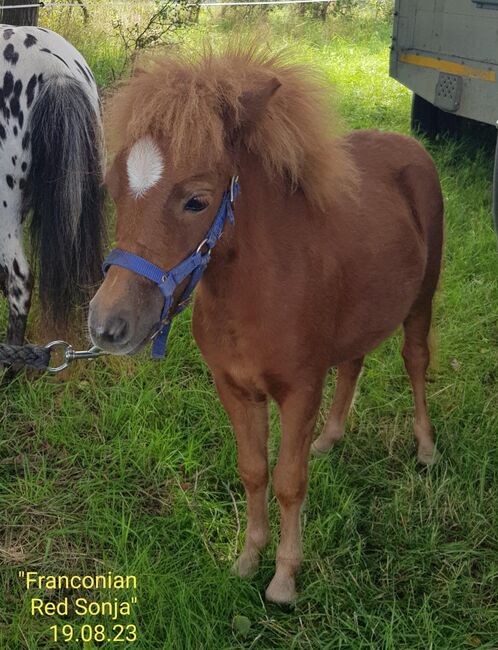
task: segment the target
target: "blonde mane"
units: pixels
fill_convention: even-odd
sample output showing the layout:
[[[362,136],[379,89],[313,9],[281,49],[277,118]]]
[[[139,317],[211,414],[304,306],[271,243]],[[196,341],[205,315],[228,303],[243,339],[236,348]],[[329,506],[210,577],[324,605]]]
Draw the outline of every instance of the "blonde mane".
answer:
[[[130,148],[139,138],[149,135],[166,136],[174,160],[202,161],[212,165],[220,160],[227,146],[228,123],[239,132],[240,144],[259,159],[269,177],[277,175],[285,179],[292,189],[301,188],[310,202],[322,208],[340,193],[354,190],[356,174],[345,143],[331,133],[331,124],[338,124],[329,104],[330,87],[311,69],[291,62],[287,53],[272,55],[254,46],[244,48],[232,47],[220,55],[207,50],[199,54],[185,51],[150,60],[145,70],[140,70],[107,101],[106,134],[111,153]],[[281,83],[260,119],[244,129],[241,97],[275,78]]]

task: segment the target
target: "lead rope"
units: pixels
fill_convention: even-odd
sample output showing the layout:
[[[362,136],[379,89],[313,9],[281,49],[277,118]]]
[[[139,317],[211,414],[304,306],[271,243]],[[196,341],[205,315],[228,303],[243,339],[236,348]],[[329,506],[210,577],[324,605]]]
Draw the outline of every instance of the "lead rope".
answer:
[[[0,365],[4,365],[8,367],[15,366],[21,366],[30,368],[41,371],[47,371],[53,373],[59,373],[66,369],[73,361],[81,359],[93,359],[108,354],[108,353],[96,347],[93,347],[85,351],[77,351],[68,343],[57,339],[44,346],[30,345],[19,346],[6,344],[0,344]],[[57,365],[51,365],[51,358],[53,354],[62,354],[62,361]]]

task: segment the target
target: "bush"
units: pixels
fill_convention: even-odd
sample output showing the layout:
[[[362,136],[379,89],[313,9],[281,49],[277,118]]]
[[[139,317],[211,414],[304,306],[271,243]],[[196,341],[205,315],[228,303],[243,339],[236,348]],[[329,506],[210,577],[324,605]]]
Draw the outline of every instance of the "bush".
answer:
[[[124,48],[125,56],[124,67],[134,60],[138,53],[143,50],[170,43],[172,34],[198,20],[199,8],[199,0],[155,0],[153,13],[149,15],[142,21],[138,15],[135,21],[129,22],[120,17],[113,21],[113,27],[120,38]]]
[[[300,16],[308,16],[315,19],[320,19],[324,21],[328,15],[337,16],[351,17],[360,10],[372,11],[377,18],[385,18],[391,15],[394,2],[391,0],[331,0],[333,1],[318,3],[305,3],[297,5],[297,10]]]

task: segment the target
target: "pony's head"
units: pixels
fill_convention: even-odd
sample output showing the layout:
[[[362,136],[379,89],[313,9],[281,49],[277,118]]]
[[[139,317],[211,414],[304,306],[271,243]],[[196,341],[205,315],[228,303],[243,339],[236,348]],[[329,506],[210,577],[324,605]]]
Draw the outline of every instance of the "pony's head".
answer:
[[[274,57],[270,58],[253,51],[221,55],[205,54],[195,59],[175,55],[155,61],[147,71],[140,70],[113,97],[107,107],[107,141],[116,156],[105,181],[117,208],[116,247],[143,257],[162,269],[169,270],[196,249],[211,225],[232,177],[237,172],[242,151],[248,151],[258,158],[267,175],[283,177],[290,193],[299,187],[319,210],[329,201],[331,186],[344,191],[352,176],[348,155],[337,140],[327,137],[328,112],[323,101],[323,86],[310,79],[309,71]],[[91,304],[89,326],[94,343],[113,353],[128,354],[138,349],[158,327],[164,298],[151,281],[125,268],[112,266]]]

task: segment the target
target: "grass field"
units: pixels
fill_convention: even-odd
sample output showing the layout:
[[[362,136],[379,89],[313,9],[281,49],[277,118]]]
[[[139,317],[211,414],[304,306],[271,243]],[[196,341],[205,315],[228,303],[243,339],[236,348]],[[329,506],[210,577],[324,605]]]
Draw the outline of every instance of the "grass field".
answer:
[[[292,610],[264,604],[263,593],[273,573],[278,506],[271,500],[274,538],[255,577],[247,582],[231,576],[228,569],[241,545],[245,519],[243,491],[237,473],[234,440],[206,368],[190,334],[190,313],[180,316],[173,329],[168,359],[158,365],[145,358],[103,360],[75,369],[65,384],[46,376],[31,382],[22,377],[0,392],[0,649],[81,648],[81,642],[50,642],[49,626],[64,619],[31,618],[30,600],[17,571],[31,570],[46,574],[133,574],[138,578],[137,599],[128,622],[137,624],[137,643],[104,643],[101,648],[178,649],[284,648],[453,650],[498,647],[498,261],[490,214],[491,148],[475,139],[457,143],[441,141],[429,146],[441,175],[446,203],[447,233],[445,269],[436,309],[438,365],[431,373],[427,396],[442,459],[431,471],[420,470],[415,461],[411,395],[399,353],[400,339],[395,336],[368,358],[345,440],[325,459],[311,460],[310,485],[304,517],[305,560],[299,580],[300,597]],[[374,127],[408,133],[410,94],[388,77],[389,24],[363,16],[317,24],[278,12],[269,18],[263,34],[276,45],[293,43],[304,57],[322,68],[336,88],[340,109],[348,129]],[[75,41],[96,68],[101,84],[109,83],[111,65],[119,65],[120,48],[97,34],[93,40],[75,32]],[[215,39],[224,39],[232,24],[214,20],[190,35],[208,29]],[[126,599],[122,592],[88,592],[95,600]],[[245,635],[232,623],[235,616],[246,616],[252,625]],[[273,459],[278,438],[276,414],[273,410]],[[333,389],[333,374],[327,387],[322,419]],[[77,624],[102,622],[87,615]],[[41,594],[57,601],[56,593]]]

